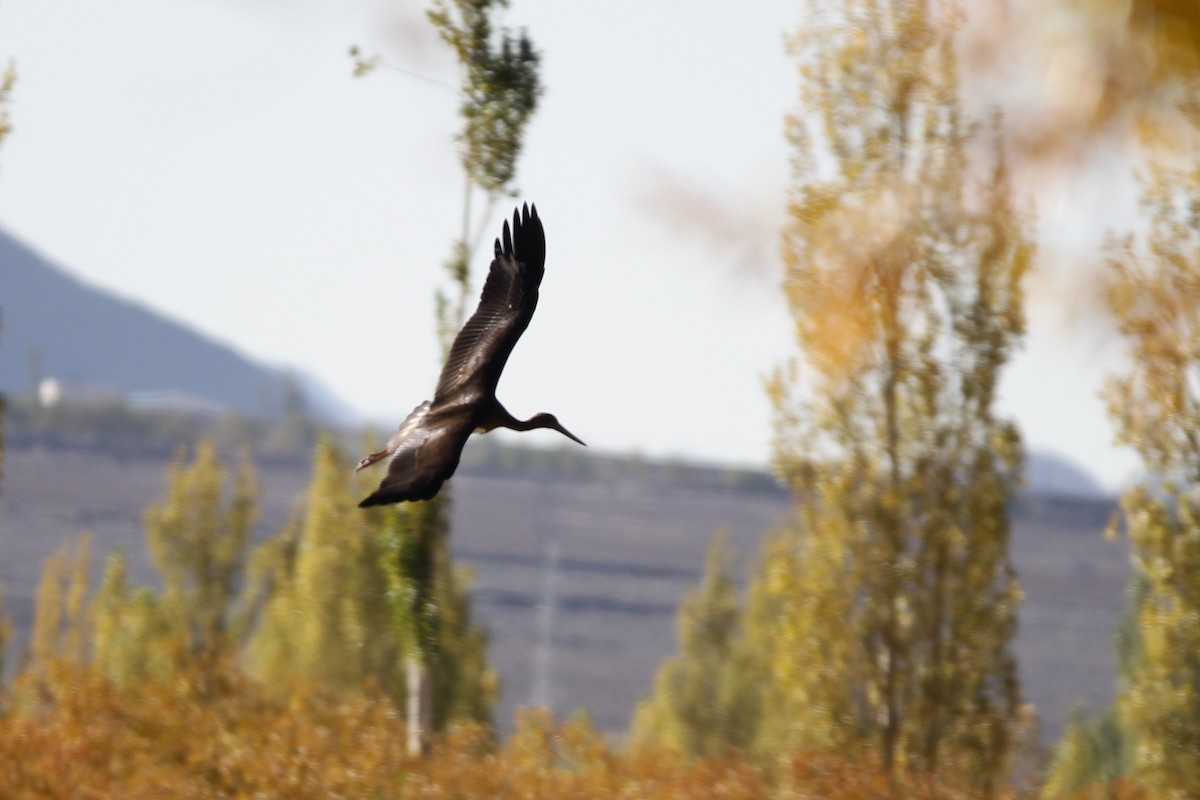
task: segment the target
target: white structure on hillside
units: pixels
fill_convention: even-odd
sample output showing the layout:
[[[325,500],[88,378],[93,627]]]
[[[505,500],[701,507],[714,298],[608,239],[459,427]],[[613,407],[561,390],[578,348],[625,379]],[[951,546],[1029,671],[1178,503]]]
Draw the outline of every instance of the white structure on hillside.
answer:
[[[41,407],[52,407],[64,402],[75,402],[98,403],[104,402],[121,403],[125,400],[124,394],[116,387],[64,380],[48,376],[40,381],[37,388],[37,401]]]

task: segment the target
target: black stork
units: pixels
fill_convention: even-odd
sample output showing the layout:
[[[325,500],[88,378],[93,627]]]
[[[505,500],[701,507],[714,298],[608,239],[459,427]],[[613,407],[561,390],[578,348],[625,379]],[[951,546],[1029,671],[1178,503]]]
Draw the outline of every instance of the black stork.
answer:
[[[433,400],[423,402],[410,413],[384,448],[361,459],[355,471],[388,457],[388,470],[378,489],[358,504],[365,507],[432,498],[457,467],[463,447],[472,432],[484,433],[499,427],[520,431],[544,428],[556,430],[579,444],[585,443],[564,428],[552,414],[540,413],[524,421],[516,419],[496,398],[496,388],[507,359],[535,312],[545,259],[545,234],[536,209],[526,206],[514,213],[511,232],[506,220],[501,239],[495,240],[494,255],[477,309],[456,337],[438,381]]]

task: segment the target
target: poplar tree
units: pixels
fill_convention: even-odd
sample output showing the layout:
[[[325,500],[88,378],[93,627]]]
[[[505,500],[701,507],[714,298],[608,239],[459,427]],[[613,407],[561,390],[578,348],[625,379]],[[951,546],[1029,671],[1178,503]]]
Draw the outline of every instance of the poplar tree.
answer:
[[[498,681],[486,661],[486,635],[472,620],[466,574],[432,562],[427,542],[399,525],[409,518],[385,509],[358,509],[357,504],[372,478],[346,472],[344,452],[325,437],[316,447],[310,484],[282,531],[260,544],[249,561],[244,608],[258,619],[246,650],[247,671],[272,687],[313,684],[353,696],[371,684],[386,692],[401,709],[409,701],[406,656],[415,650],[432,653],[432,722],[439,729],[452,720],[490,721]],[[446,578],[430,582],[420,569],[435,569]],[[434,593],[428,598],[415,594],[427,587]],[[432,504],[416,505],[431,512]]]
[[[148,588],[133,586],[129,580],[127,561],[121,552],[109,556],[101,583],[92,602],[94,663],[102,673],[119,687],[129,687],[149,678],[166,679],[175,674],[186,658],[187,648],[178,631],[172,629],[170,616],[164,608],[161,596]]]
[[[1157,798],[1195,797],[1200,790],[1200,346],[1200,165],[1200,146],[1192,146],[1182,163],[1162,160],[1149,164],[1143,184],[1143,207],[1147,224],[1142,238],[1129,237],[1110,246],[1108,263],[1113,279],[1108,297],[1129,353],[1126,372],[1112,380],[1106,391],[1119,442],[1135,449],[1154,483],[1131,488],[1121,499],[1122,522],[1129,539],[1135,591],[1131,595],[1137,647],[1118,678],[1117,718],[1132,740],[1131,769],[1136,782]],[[1194,112],[1200,105],[1200,82],[1192,78],[1183,107]]]
[[[418,653],[424,660],[406,659],[406,701],[409,707],[410,751],[419,752],[426,744],[421,738],[422,732],[443,730],[453,720],[469,720],[491,724],[493,706],[499,687],[497,675],[486,660],[487,634],[474,620],[469,590],[472,575],[464,568],[454,567],[443,537],[428,535],[439,530],[438,516],[447,512],[445,506],[435,502],[411,504],[409,508],[381,510],[383,552],[381,561],[395,628],[406,654]],[[411,721],[424,718],[421,726],[413,728]],[[412,695],[412,691],[424,691],[424,697]]]
[[[659,667],[651,694],[637,705],[630,734],[634,745],[664,745],[692,757],[718,757],[749,749],[754,742],[761,708],[761,685],[755,651],[745,647],[741,633],[742,610],[730,570],[733,557],[725,534],[721,531],[711,545],[702,582],[684,597],[676,618],[679,654],[668,659]]]
[[[446,267],[452,286],[451,296],[439,290],[435,298],[437,325],[443,360],[465,319],[470,290],[470,261],[501,197],[512,192],[526,125],[535,111],[541,91],[538,54],[526,32],[495,27],[494,15],[508,5],[507,0],[434,0],[427,15],[442,41],[452,49],[459,63],[460,115],[464,123],[457,140],[464,181],[462,228]],[[455,681],[448,685],[472,686],[473,700],[443,696],[446,684],[428,676],[435,661],[450,666],[435,644],[444,638],[437,631],[445,625],[480,643],[483,636],[466,615],[444,620],[440,611],[454,609],[469,616],[469,600],[455,588],[465,581],[456,573],[449,549],[451,490],[446,485],[433,500],[405,503],[384,512],[383,534],[396,617],[405,626],[400,635],[406,643],[408,714],[411,752],[425,750],[428,732],[437,729],[451,716],[432,705],[436,701],[473,707],[496,691],[485,689],[490,671],[481,664],[469,670],[485,683]],[[381,62],[380,57],[364,57],[353,46],[357,77],[368,73]],[[473,199],[481,193],[485,203],[482,214],[473,214]],[[446,602],[434,604],[439,596]]]
[[[39,712],[64,700],[69,703],[71,694],[79,691],[74,679],[85,665],[89,652],[91,628],[86,599],[90,561],[90,536],[82,533],[74,543],[65,542],[44,560],[35,596],[33,626],[21,666],[4,696],[6,717],[21,712]],[[6,618],[0,625],[0,637],[6,638],[11,632],[11,623]]]
[[[96,658],[108,675],[119,681],[134,680],[146,674],[166,675],[185,660],[213,666],[220,657],[235,653],[243,643],[248,620],[238,607],[237,594],[243,580],[250,532],[258,518],[256,477],[246,457],[232,479],[212,440],[201,440],[190,463],[181,451],[169,469],[166,496],[146,509],[143,522],[150,559],[162,582],[161,593],[130,585],[124,555],[111,556],[94,603]]]
[[[74,548],[65,543],[45,559],[37,589],[33,625],[28,650],[27,670],[36,675],[53,670],[59,662],[78,667],[82,665],[87,654],[89,628],[84,601],[88,586],[88,572],[90,564],[90,535],[79,536]]]
[[[1129,757],[1129,738],[1111,710],[1093,719],[1086,719],[1077,708],[1072,715],[1056,748],[1045,779],[1038,796],[1043,800],[1069,800],[1093,797],[1102,798],[1119,797],[1116,784],[1127,772]]]
[[[179,630],[193,651],[230,649],[231,628],[236,627],[234,600],[244,572],[250,532],[258,519],[256,478],[246,456],[232,482],[232,488],[226,501],[227,468],[217,456],[214,442],[206,439],[198,444],[192,464],[184,466],[181,456],[170,468],[166,498],[146,509],[144,523],[151,561],[163,579],[163,606],[175,619],[172,626]]]
[[[800,76],[800,112],[788,119],[794,177],[783,240],[786,298],[793,316],[800,357],[777,371],[768,388],[776,412],[775,467],[797,498],[793,525],[770,541],[758,577],[759,602],[777,610],[767,640],[774,702],[764,703],[764,731],[774,731],[774,747],[825,746],[858,750],[890,772],[901,768],[957,776],[990,791],[1003,782],[1018,706],[1017,672],[1012,648],[1020,593],[1010,558],[1008,505],[1019,485],[1022,455],[1018,432],[994,410],[999,375],[1024,333],[1021,282],[1032,257],[1023,217],[1013,206],[997,121],[980,128],[963,119],[955,42],[958,19],[954,6],[907,0],[808,0],[804,25],[789,41]]]
[[[325,437],[315,450],[311,479],[301,506],[279,535],[261,546],[252,560],[251,587],[266,585],[260,620],[248,645],[248,670],[269,685],[280,687],[297,678],[343,692],[360,692],[369,680],[398,701],[404,696],[400,641],[392,623],[385,576],[381,564],[383,547],[372,520],[356,507],[362,488],[344,469],[345,455]]]

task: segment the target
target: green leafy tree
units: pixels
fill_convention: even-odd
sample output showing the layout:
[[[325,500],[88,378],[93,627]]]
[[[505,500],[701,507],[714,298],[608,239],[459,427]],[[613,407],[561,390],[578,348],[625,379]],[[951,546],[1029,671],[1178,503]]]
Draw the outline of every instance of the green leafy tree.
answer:
[[[166,681],[187,661],[187,647],[178,630],[172,628],[171,617],[165,608],[162,597],[149,588],[135,586],[129,581],[127,561],[122,553],[113,553],[108,559],[101,584],[92,602],[94,662],[103,675],[117,686],[126,687],[134,686],[149,678]]]
[[[426,722],[439,731],[452,721],[490,722],[497,684],[495,675],[486,662],[486,635],[472,620],[466,574],[436,562],[442,556],[406,525],[417,512],[436,513],[434,504],[414,504],[411,511],[356,508],[370,478],[350,476],[344,468],[345,454],[327,438],[317,444],[310,483],[304,498],[282,530],[259,546],[250,560],[244,606],[259,618],[246,651],[248,671],[271,686],[286,686],[293,680],[319,685],[336,692],[355,695],[370,684],[387,693],[400,708],[411,699],[408,652],[430,653],[429,707],[435,715]]]
[[[525,31],[514,34],[508,29],[495,30],[492,17],[496,10],[508,6],[507,0],[434,0],[429,18],[441,37],[454,51],[460,63],[462,104],[460,111],[465,123],[460,138],[463,167],[471,182],[488,193],[508,192],[516,174],[516,163],[521,150],[523,131],[536,108],[541,89],[538,67],[540,59]]]
[[[539,70],[540,57],[524,30],[516,34],[505,28],[494,31],[493,15],[508,4],[506,0],[435,0],[428,16],[444,42],[454,50],[459,62],[462,129],[458,136],[459,154],[465,178],[462,231],[446,267],[457,292],[452,313],[446,295],[438,294],[438,319],[443,347],[446,352],[465,317],[465,306],[469,293],[470,257],[479,244],[499,197],[512,192],[526,126],[535,111],[542,89]],[[472,232],[472,197],[478,189],[486,196],[486,206]]]
[[[244,571],[250,532],[258,519],[256,478],[246,456],[233,481],[232,491],[224,504],[226,468],[217,456],[213,441],[204,439],[198,446],[192,464],[184,466],[181,456],[171,468],[166,499],[147,508],[144,521],[151,560],[162,577],[164,606],[176,618],[173,626],[181,631],[192,650],[208,649],[227,650],[226,641],[244,626],[234,618],[235,595]]]
[[[399,701],[403,696],[401,642],[392,623],[386,579],[381,566],[383,545],[376,533],[376,521],[356,508],[360,487],[346,474],[344,454],[327,439],[321,439],[315,451],[312,475],[302,507],[279,535],[263,545],[252,559],[251,586],[265,592],[259,622],[248,645],[249,672],[270,685],[283,686],[291,679],[304,679],[340,692],[360,692],[369,681]]]
[[[867,731],[858,718],[864,711],[863,699],[852,688],[865,685],[867,667],[854,631],[843,630],[840,622],[853,620],[855,593],[846,561],[847,533],[839,520],[822,520],[821,535],[809,536],[812,526],[802,527],[804,517],[816,511],[815,505],[799,506],[800,519],[766,537],[761,561],[749,587],[745,627],[748,646],[757,647],[765,662],[760,723],[753,749],[763,758],[800,749],[852,753],[861,747]],[[829,620],[839,620],[839,625],[829,625]]]
[[[169,469],[166,497],[146,508],[144,524],[150,558],[162,581],[161,593],[130,585],[123,555],[111,556],[94,603],[97,660],[114,680],[134,680],[145,674],[167,674],[185,659],[211,664],[238,649],[243,642],[248,620],[238,609],[237,592],[243,579],[250,532],[258,518],[256,478],[246,458],[231,482],[226,465],[218,457],[212,440],[201,440],[189,464],[181,451]]]
[[[1138,646],[1120,674],[1117,707],[1120,723],[1132,737],[1132,770],[1135,780],[1156,798],[1195,797],[1200,790],[1200,595],[1200,215],[1198,149],[1193,149],[1182,166],[1162,160],[1149,165],[1144,184],[1143,205],[1148,223],[1143,242],[1130,237],[1110,247],[1109,265],[1113,279],[1108,297],[1130,354],[1127,370],[1108,385],[1109,413],[1115,421],[1119,441],[1135,449],[1158,485],[1131,488],[1121,499],[1123,522],[1129,538],[1136,591],[1131,596]],[[1191,109],[1199,108],[1200,82],[1193,81],[1186,96]]]
[[[1039,796],[1044,800],[1067,800],[1092,796],[1099,798],[1115,797],[1118,781],[1128,772],[1129,750],[1129,738],[1111,710],[1089,721],[1076,709],[1073,713],[1055,753]]]
[[[464,321],[470,289],[470,261],[501,196],[512,191],[526,126],[535,111],[542,90],[539,69],[540,57],[526,33],[496,27],[494,17],[508,0],[434,0],[427,16],[443,41],[453,50],[459,62],[462,129],[457,138],[465,181],[462,228],[446,267],[452,284],[453,300],[440,290],[436,296],[436,317],[443,358]],[[427,749],[427,733],[454,716],[430,703],[449,703],[453,707],[475,708],[484,698],[495,696],[494,675],[480,662],[464,669],[479,680],[430,680],[430,669],[436,662],[449,669],[448,652],[439,651],[443,638],[434,631],[460,631],[463,641],[485,642],[469,618],[469,600],[455,589],[464,579],[456,572],[449,550],[451,492],[448,486],[429,502],[404,504],[384,512],[384,538],[396,617],[404,627],[400,638],[410,646],[407,652],[410,751]],[[382,62],[379,57],[365,57],[352,47],[356,76],[366,75]],[[481,191],[486,201],[483,213],[475,221],[472,200]],[[468,693],[463,697],[445,694],[450,685]]]
[[[761,689],[755,653],[744,647],[741,632],[742,611],[729,567],[733,559],[725,533],[720,532],[711,546],[702,583],[683,598],[677,617],[679,654],[666,660],[658,669],[652,693],[636,706],[631,735],[634,745],[664,745],[693,757],[718,757],[749,749],[754,739],[760,712]]]
[[[1071,798],[1094,796],[1108,798],[1118,797],[1123,787],[1131,787],[1130,777],[1133,762],[1134,734],[1114,705],[1091,717],[1085,717],[1079,709],[1075,709],[1061,739],[1056,745],[1040,795],[1044,800],[1067,800]],[[1129,686],[1131,677],[1141,668],[1145,658],[1138,610],[1147,590],[1147,582],[1135,571],[1130,575],[1129,603],[1119,623],[1114,640],[1118,686]]]
[[[443,348],[447,349],[464,318],[469,291],[470,258],[483,237],[499,198],[513,192],[526,127],[536,110],[543,89],[540,78],[540,56],[526,32],[496,26],[494,17],[509,4],[506,0],[434,0],[427,16],[444,43],[452,49],[459,63],[459,111],[464,124],[456,138],[465,181],[462,230],[446,268],[456,291],[453,303],[442,291],[437,294],[437,317]],[[366,56],[354,45],[350,50],[357,78],[368,74],[383,62],[379,55]],[[473,215],[473,197],[480,191],[486,198],[483,214]]]
[[[487,634],[473,619],[469,592],[470,574],[450,564],[448,549],[421,533],[437,529],[436,520],[420,519],[419,514],[435,515],[441,513],[437,503],[413,504],[408,514],[387,510],[383,524],[385,552],[381,562],[385,574],[394,618],[406,653],[423,653],[429,660],[429,680],[425,686],[427,709],[413,709],[412,714],[429,713],[424,729],[443,730],[453,721],[492,722],[492,709],[498,689],[497,676],[486,660]],[[408,678],[409,689],[424,676]],[[409,660],[405,669],[413,670],[417,664]],[[423,745],[418,740],[411,745],[418,750]]]
[[[1022,457],[1018,432],[994,410],[999,374],[1023,335],[1022,280],[1032,257],[1023,217],[1013,206],[997,121],[981,131],[964,120],[960,102],[953,7],[910,0],[808,0],[805,26],[790,40],[800,73],[801,113],[788,120],[795,180],[784,237],[785,287],[802,359],[778,371],[768,387],[777,415],[775,465],[798,499],[796,524],[770,544],[761,570],[762,601],[780,610],[769,663],[779,702],[764,704],[764,726],[783,738],[775,746],[857,746],[891,773],[900,768],[962,776],[989,792],[1003,784],[1018,706],[1017,674],[1012,648],[1020,593],[1009,555],[1008,504],[1018,487]]]
[[[67,544],[62,545],[45,560],[37,589],[33,629],[29,643],[27,669],[35,674],[52,669],[60,661],[79,666],[84,662],[89,629],[84,601],[87,591],[90,560],[90,535],[81,536],[73,549]]]

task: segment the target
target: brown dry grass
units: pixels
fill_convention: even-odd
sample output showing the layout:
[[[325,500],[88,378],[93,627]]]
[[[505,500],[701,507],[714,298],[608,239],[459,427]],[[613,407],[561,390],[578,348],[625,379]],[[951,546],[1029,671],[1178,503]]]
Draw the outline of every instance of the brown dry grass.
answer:
[[[284,699],[247,678],[236,666],[228,662],[215,669],[186,668],[171,678],[122,690],[90,669],[55,663],[19,679],[8,697],[8,711],[0,719],[0,798],[369,798],[545,800],[652,800],[808,798],[863,800],[882,798],[966,798],[970,795],[922,778],[894,779],[833,754],[802,754],[768,767],[743,758],[690,761],[670,752],[624,753],[614,748],[584,720],[557,724],[546,713],[522,713],[514,733],[502,744],[480,726],[459,727],[439,740],[427,758],[411,758],[404,753],[404,725],[387,699],[370,692],[342,698],[307,687],[293,686]]]

